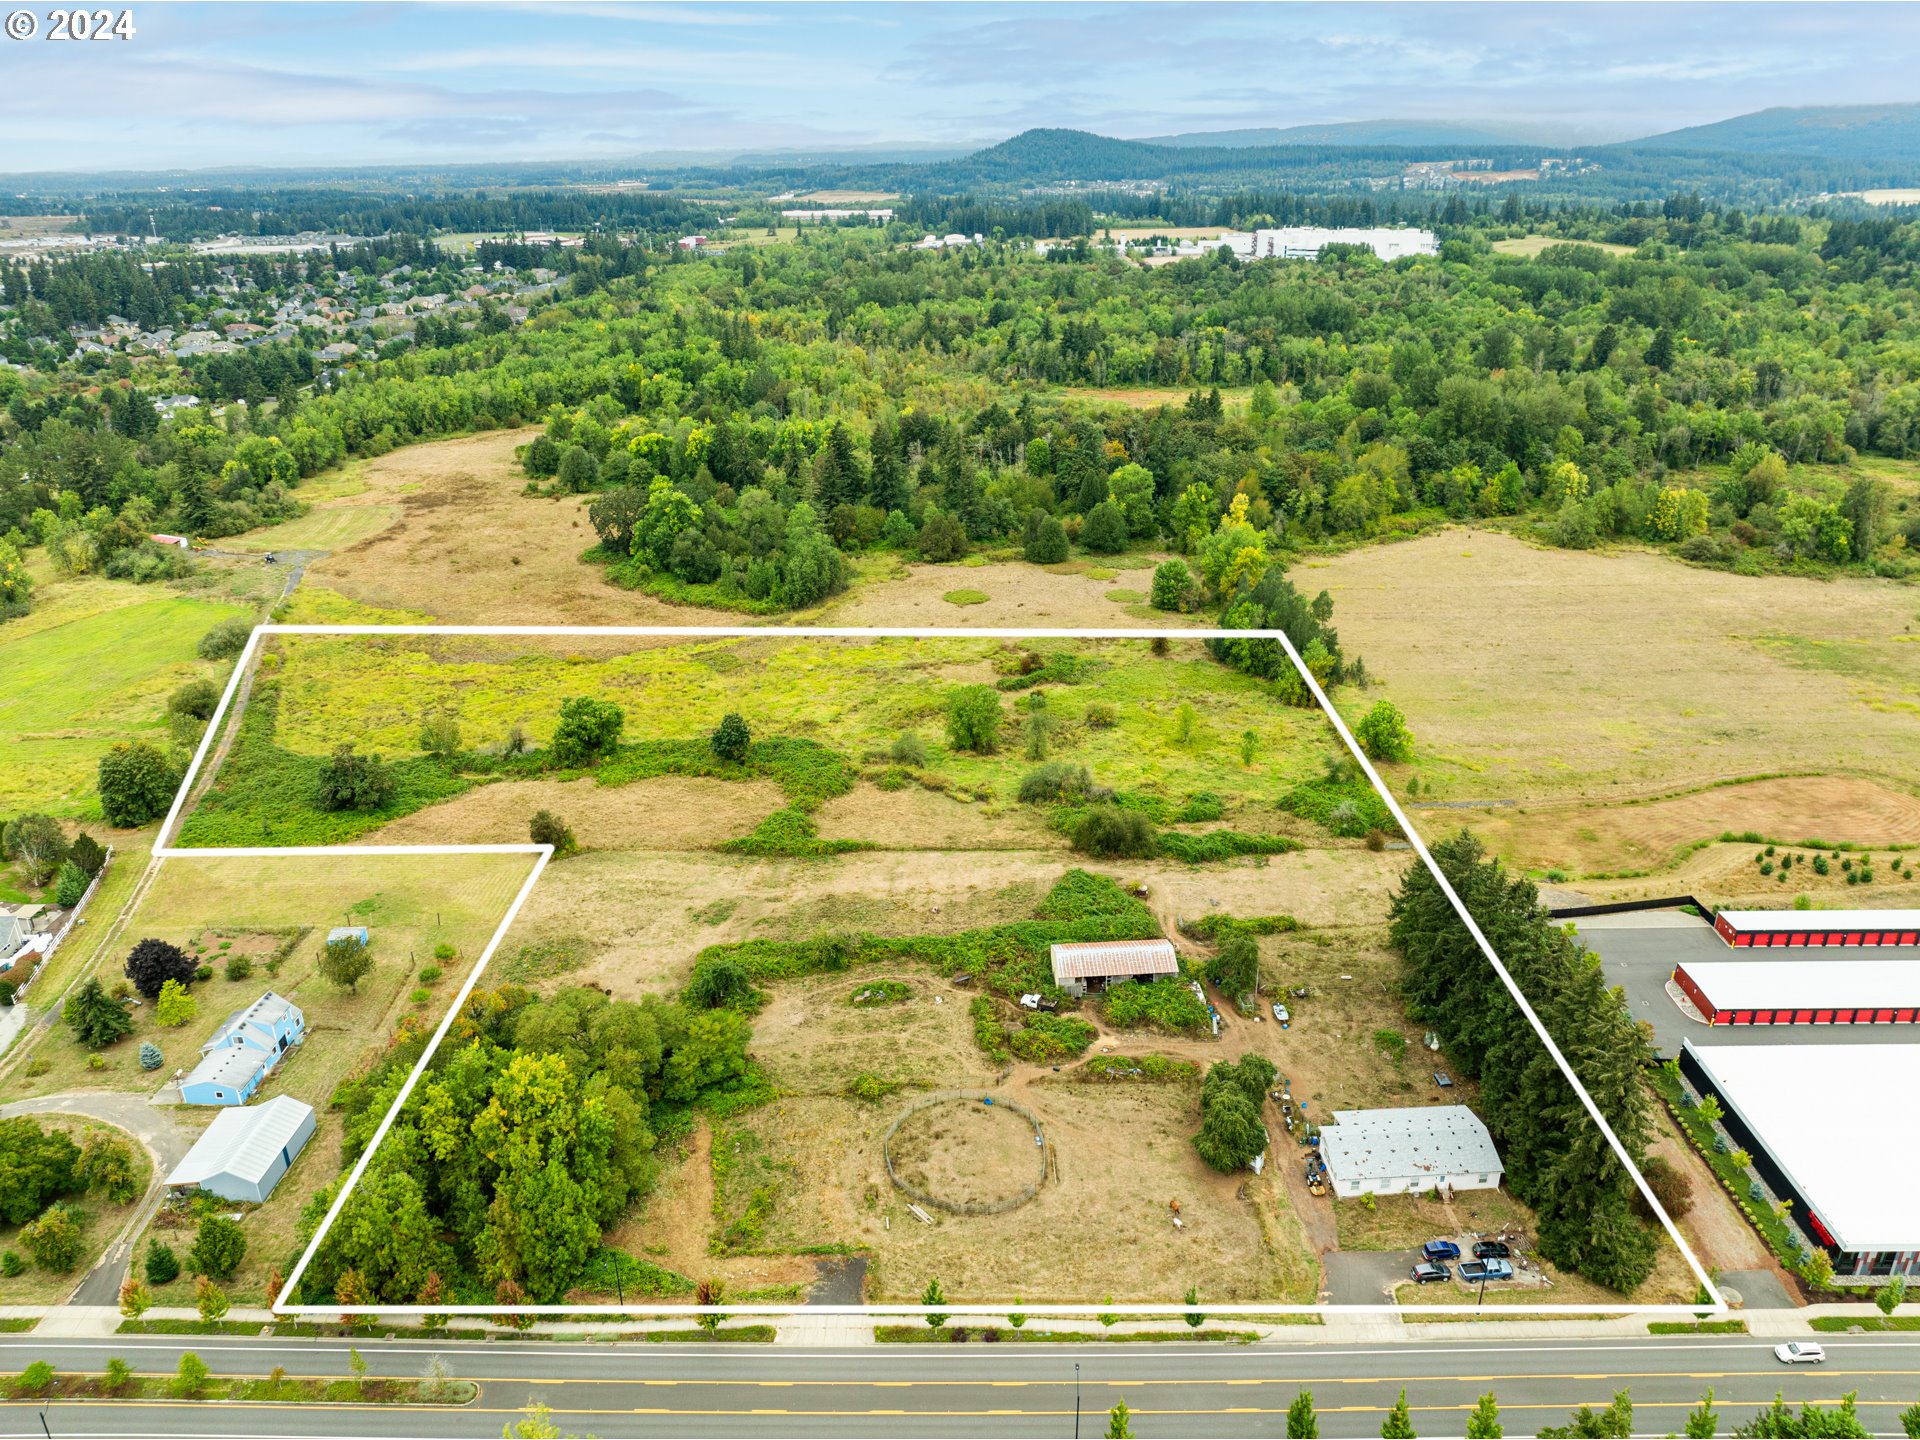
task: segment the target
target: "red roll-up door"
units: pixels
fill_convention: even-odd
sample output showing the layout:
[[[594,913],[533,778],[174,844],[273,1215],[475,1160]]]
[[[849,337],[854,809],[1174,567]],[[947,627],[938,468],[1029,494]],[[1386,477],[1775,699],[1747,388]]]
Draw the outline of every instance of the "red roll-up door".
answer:
[[[1824,1009],[1816,1012],[1814,1023],[1821,1024],[1830,1024],[1833,1020],[1834,1012],[1830,1009]]]

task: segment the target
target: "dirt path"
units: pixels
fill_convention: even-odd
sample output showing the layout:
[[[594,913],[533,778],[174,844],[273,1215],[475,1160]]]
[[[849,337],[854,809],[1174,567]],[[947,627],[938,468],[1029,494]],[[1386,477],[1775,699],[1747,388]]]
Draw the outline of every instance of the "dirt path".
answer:
[[[1718,1271],[1774,1268],[1774,1257],[1752,1228],[1741,1218],[1708,1167],[1690,1145],[1681,1143],[1663,1130],[1649,1148],[1649,1154],[1662,1157],[1688,1178],[1692,1185],[1693,1209],[1679,1221],[1680,1229],[1694,1247],[1703,1264]]]

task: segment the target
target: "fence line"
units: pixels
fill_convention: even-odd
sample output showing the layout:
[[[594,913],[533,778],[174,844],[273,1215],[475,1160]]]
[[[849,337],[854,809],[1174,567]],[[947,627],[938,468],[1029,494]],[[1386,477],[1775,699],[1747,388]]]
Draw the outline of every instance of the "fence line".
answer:
[[[992,1096],[981,1090],[947,1090],[929,1093],[918,1098],[896,1117],[883,1136],[883,1158],[890,1181],[913,1200],[949,1213],[965,1216],[984,1216],[1005,1213],[1032,1201],[1046,1181],[1051,1151],[1039,1120],[1026,1106],[1003,1096]],[[987,1100],[1020,1116],[1031,1125],[1040,1151],[1039,1177],[1014,1195],[995,1202],[958,1202],[939,1197],[904,1179],[895,1168],[891,1153],[891,1145],[898,1128],[916,1113],[940,1104]]]

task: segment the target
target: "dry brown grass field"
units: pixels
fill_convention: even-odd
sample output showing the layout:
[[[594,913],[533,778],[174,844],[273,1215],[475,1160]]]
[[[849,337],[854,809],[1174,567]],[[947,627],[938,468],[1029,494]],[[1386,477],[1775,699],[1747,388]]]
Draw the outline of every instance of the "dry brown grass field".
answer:
[[[1582,858],[1656,853],[1679,836],[1693,840],[1791,813],[1798,833],[1874,842],[1903,832],[1920,761],[1920,605],[1909,591],[1878,581],[1747,577],[1691,568],[1648,552],[1586,553],[1537,548],[1502,533],[1456,529],[1297,566],[1293,577],[1305,589],[1331,591],[1344,647],[1361,655],[1408,717],[1420,746],[1415,768],[1389,767],[1396,790],[1412,773],[1435,800],[1513,800],[1528,810],[1546,801],[1585,809],[1560,838],[1524,816],[1458,817],[1513,828],[1516,855],[1578,869]],[[1841,777],[1795,790],[1724,788],[1668,803],[1613,810],[1618,801],[1654,799],[1728,779],[1786,773]],[[1431,809],[1419,812],[1423,830],[1451,828],[1455,816]]]
[[[1850,776],[1794,776],[1712,788],[1638,802],[1608,805],[1581,801],[1535,802],[1492,810],[1449,811],[1415,808],[1414,824],[1431,829],[1465,822],[1493,849],[1519,865],[1535,868],[1562,867],[1581,875],[1665,869],[1682,861],[1694,845],[1727,832],[1752,832],[1783,841],[1818,838],[1871,846],[1910,846],[1920,842],[1920,798],[1874,781]],[[1808,883],[1846,887],[1838,874],[1823,882],[1809,874]],[[1743,860],[1753,847],[1736,846]]]
[[[1585,240],[1570,241],[1560,236],[1532,235],[1504,239],[1493,243],[1492,248],[1496,253],[1531,258],[1536,257],[1548,249],[1561,244],[1574,244],[1585,245],[1614,256],[1634,254],[1634,247],[1604,242]]]

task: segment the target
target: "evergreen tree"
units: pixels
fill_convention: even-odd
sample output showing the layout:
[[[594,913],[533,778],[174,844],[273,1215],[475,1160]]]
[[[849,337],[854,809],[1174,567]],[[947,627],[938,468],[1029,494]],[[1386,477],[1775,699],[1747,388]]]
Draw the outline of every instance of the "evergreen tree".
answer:
[[[91,1051],[102,1050],[131,1032],[135,1026],[125,1003],[109,996],[96,977],[86,981],[64,1004],[61,1014],[79,1042]]]
[[[1501,1440],[1505,1432],[1499,1420],[1499,1410],[1494,1394],[1488,1392],[1480,1397],[1468,1418],[1464,1433],[1467,1440]]]
[[[1313,1405],[1311,1391],[1300,1391],[1289,1405],[1286,1422],[1286,1434],[1289,1440],[1317,1440],[1319,1433],[1316,1413]]]

